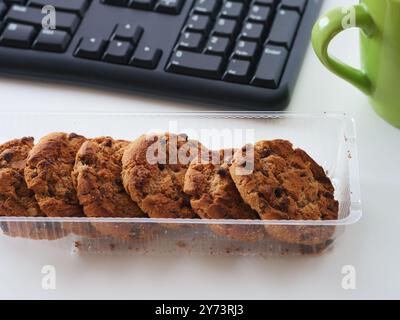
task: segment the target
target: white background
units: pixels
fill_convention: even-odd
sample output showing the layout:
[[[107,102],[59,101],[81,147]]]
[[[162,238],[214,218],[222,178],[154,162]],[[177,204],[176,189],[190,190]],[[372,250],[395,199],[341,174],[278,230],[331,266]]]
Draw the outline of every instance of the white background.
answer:
[[[363,209],[363,218],[359,223],[346,229],[346,233],[336,244],[334,250],[322,256],[312,257],[273,259],[221,257],[89,256],[72,256],[67,252],[56,248],[43,251],[39,245],[28,251],[22,251],[6,241],[0,241],[0,298],[137,298],[141,299],[160,298],[233,298],[238,299],[249,298],[400,298],[400,169],[400,131],[387,124],[374,113],[364,95],[326,70],[322,66],[309,48],[289,110],[297,112],[344,111],[356,120],[357,124]],[[0,81],[0,110],[28,111],[163,111],[204,110],[204,107],[146,98],[91,89],[3,78]],[[359,63],[357,31],[347,31],[336,39],[332,49],[335,54],[354,65]],[[52,291],[41,289],[41,267],[49,264],[55,266],[57,271],[57,289]],[[344,265],[354,265],[357,277],[356,290],[344,290],[341,286],[342,277],[341,270]],[[347,0],[326,0],[322,10],[356,2]],[[209,111],[216,107],[210,106]]]

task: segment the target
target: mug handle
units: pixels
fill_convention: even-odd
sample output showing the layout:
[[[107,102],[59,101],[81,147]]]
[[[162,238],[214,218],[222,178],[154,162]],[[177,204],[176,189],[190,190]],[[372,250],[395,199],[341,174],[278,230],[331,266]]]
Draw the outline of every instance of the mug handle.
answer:
[[[342,21],[347,13],[344,13],[344,10],[354,10],[356,21],[355,26],[361,29],[368,37],[372,36],[375,31],[375,25],[372,19],[364,5],[360,4],[357,5],[335,9],[320,17],[314,26],[312,33],[312,42],[315,53],[323,64],[332,72],[355,86],[368,95],[372,95],[372,82],[365,72],[345,64],[336,58],[329,55],[328,51],[328,47],[332,39],[338,34],[346,29],[343,25]]]

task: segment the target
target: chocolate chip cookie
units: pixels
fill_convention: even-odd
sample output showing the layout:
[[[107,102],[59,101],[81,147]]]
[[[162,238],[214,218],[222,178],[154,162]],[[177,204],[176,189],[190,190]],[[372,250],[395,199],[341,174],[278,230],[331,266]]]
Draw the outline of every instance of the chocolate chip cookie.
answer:
[[[34,194],[27,186],[24,177],[24,171],[27,157],[34,144],[34,139],[30,137],[25,137],[21,139],[15,139],[0,145],[0,216],[31,217],[40,217],[44,216],[39,207]],[[54,226],[44,222],[22,221],[8,221],[1,223],[1,228],[6,235],[13,237],[20,237],[38,240],[52,240],[60,238],[64,235],[59,225]]]
[[[74,169],[72,173],[72,177],[79,201],[83,207],[85,215],[89,217],[106,217],[122,218],[147,217],[144,213],[126,192],[122,183],[121,173],[122,167],[121,160],[124,150],[129,143],[128,141],[114,140],[109,137],[102,137],[89,140],[83,143],[77,154]],[[92,224],[102,233],[108,235],[126,239],[133,237],[137,232],[130,223],[108,223],[100,222]]]
[[[29,154],[24,174],[28,187],[33,191],[41,209],[48,217],[76,217],[83,216],[83,210],[79,203],[72,181],[71,174],[75,161],[76,154],[82,144],[86,139],[82,136],[73,133],[69,134],[63,133],[52,133],[42,138],[38,144],[33,147]]]
[[[294,149],[290,141],[280,140],[257,142],[254,146],[248,145],[235,153],[230,170],[231,175],[244,201],[257,211],[261,218],[265,220],[332,220],[338,218],[338,203],[334,198],[334,188],[330,180],[326,175],[322,167],[317,164],[307,153],[300,149]],[[268,233],[276,239],[290,243],[311,245],[325,241],[332,235],[333,228],[329,227],[293,226],[278,226],[267,226]]]
[[[183,134],[179,135],[167,133],[165,134],[157,134],[143,135],[129,145],[125,151],[122,160],[123,167],[122,174],[123,183],[127,192],[143,211],[153,218],[193,218],[197,217],[190,204],[190,199],[188,195],[183,192],[184,180],[185,174],[192,160],[206,150],[199,142],[188,139],[187,135]]]
[[[259,219],[257,212],[251,209],[251,207],[245,203],[238,192],[229,172],[230,160],[229,154],[232,155],[233,149],[220,151],[216,153],[217,157],[212,157],[212,155],[205,161],[199,158],[195,158],[191,163],[186,173],[185,177],[184,192],[191,196],[190,202],[193,209],[202,219],[244,219],[248,220],[255,219]],[[209,226],[217,233],[232,239],[257,241],[264,237],[264,229],[251,230],[252,226],[243,225],[213,224]]]
[[[33,192],[29,190],[24,178],[24,169],[26,164],[26,160],[29,152],[32,148],[34,144],[34,139],[30,137],[23,137],[25,138],[12,140],[1,145],[0,146],[0,216],[19,216],[30,217],[43,216],[36,200]]]

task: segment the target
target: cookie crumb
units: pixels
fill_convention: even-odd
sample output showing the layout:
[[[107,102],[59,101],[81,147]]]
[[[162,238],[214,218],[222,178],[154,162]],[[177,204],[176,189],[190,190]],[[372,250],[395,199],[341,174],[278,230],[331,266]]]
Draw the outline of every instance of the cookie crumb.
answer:
[[[182,240],[180,240],[176,242],[176,245],[180,248],[185,248],[186,247],[186,243]]]

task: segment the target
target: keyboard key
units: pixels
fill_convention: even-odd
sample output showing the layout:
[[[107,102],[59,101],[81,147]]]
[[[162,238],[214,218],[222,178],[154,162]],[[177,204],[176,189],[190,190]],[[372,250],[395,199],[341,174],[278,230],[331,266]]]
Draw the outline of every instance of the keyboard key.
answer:
[[[249,61],[238,60],[236,59],[232,59],[229,63],[226,71],[223,77],[223,80],[231,82],[242,83],[248,83],[250,74],[250,69],[251,65]]]
[[[252,5],[249,10],[248,17],[248,21],[259,22],[266,22],[268,21],[271,14],[271,10],[270,7],[257,5]]]
[[[184,49],[194,51],[200,51],[203,43],[203,39],[204,39],[203,35],[199,33],[188,32],[184,32],[180,37],[180,38],[178,42],[178,48],[180,49]]]
[[[257,49],[258,46],[256,42],[254,42],[239,40],[241,41],[238,41],[234,50],[233,53],[234,58],[242,59],[246,59],[250,60],[254,59],[255,55],[256,55]]]
[[[230,19],[219,18],[216,22],[214,28],[212,32],[213,35],[217,35],[226,36],[231,38],[235,37],[238,30],[239,25],[237,21]]]
[[[211,19],[207,16],[195,14],[190,16],[187,22],[185,31],[195,31],[204,33],[208,33],[211,21]]]
[[[129,5],[131,7],[139,9],[152,10],[154,7],[156,0],[132,0]]]
[[[101,38],[97,37],[84,37],[86,38],[82,38],[80,44],[79,44],[75,54],[78,57],[92,59],[100,59],[104,51],[107,41]]]
[[[159,0],[157,4],[156,5],[156,11],[164,13],[175,14],[179,14],[183,5],[183,0]]]
[[[103,60],[114,63],[122,64],[126,64],[128,63],[134,49],[131,43],[123,41],[113,40],[109,42],[109,44],[103,57]]]
[[[268,41],[273,44],[286,46],[289,50],[291,47],[296,33],[300,18],[300,15],[296,11],[286,10],[282,10],[284,9],[278,11],[274,22],[272,26]]]
[[[277,88],[281,79],[288,54],[287,50],[281,47],[267,45],[264,49],[262,54],[254,76],[251,83],[254,85],[259,86],[270,88]]]
[[[134,24],[129,23],[125,23],[123,24],[119,24],[116,28],[114,32],[113,37],[114,39],[131,41],[130,42],[134,45],[136,45],[139,41],[144,31],[142,27],[133,25]]]
[[[195,76],[204,77],[215,79],[221,79],[221,72],[223,65],[223,58],[219,56],[213,55],[209,55],[198,53],[183,51],[178,50],[174,53],[168,66],[166,71],[177,73]]]
[[[27,0],[4,0],[5,4],[9,6],[13,5],[14,4],[22,5],[26,4]]]
[[[33,47],[34,49],[39,50],[57,52],[64,52],[67,48],[71,39],[71,37],[68,33],[64,31],[54,30],[50,30],[42,29],[34,42]]]
[[[130,0],[102,0],[103,3],[116,6],[127,6],[129,1]]]
[[[226,37],[214,36],[212,36],[208,41],[205,50],[206,53],[220,55],[225,57],[228,55],[228,51],[230,48],[230,39]]]
[[[251,40],[261,42],[263,37],[264,31],[264,25],[259,23],[247,22],[246,22],[243,27],[239,37],[241,38],[239,39]]]
[[[225,1],[223,5],[222,6],[220,16],[226,18],[231,18],[239,20],[241,19],[244,13],[244,7],[243,3],[230,1]]]
[[[193,12],[197,13],[204,14],[212,16],[215,16],[218,10],[219,2],[218,0],[197,0],[194,5],[193,10]]]
[[[146,45],[145,45],[137,49],[131,63],[131,64],[135,66],[150,69],[155,69],[157,66],[160,59],[162,55],[162,51],[160,49],[156,49],[150,46]]]
[[[306,4],[306,0],[283,0],[281,4],[281,8],[285,9],[289,9],[296,10],[301,13],[303,13]]]
[[[253,3],[256,4],[268,6],[273,7],[277,2],[277,0],[254,0]]]
[[[2,45],[20,48],[30,48],[32,42],[36,34],[34,27],[21,24],[11,23],[7,25],[7,26],[3,32],[0,37],[0,44]]]
[[[62,0],[30,0],[29,5],[37,7],[42,8],[47,5],[52,5],[57,10],[59,10],[71,12],[78,14],[82,17],[88,6],[90,1],[86,0],[68,0],[70,1]]]
[[[25,23],[34,25],[38,27],[42,27],[42,20],[44,16],[41,12],[41,9],[16,5],[13,5],[10,9],[5,18],[6,22]],[[74,33],[78,26],[80,21],[78,15],[70,13],[57,12],[56,19],[56,29],[59,29]]]

